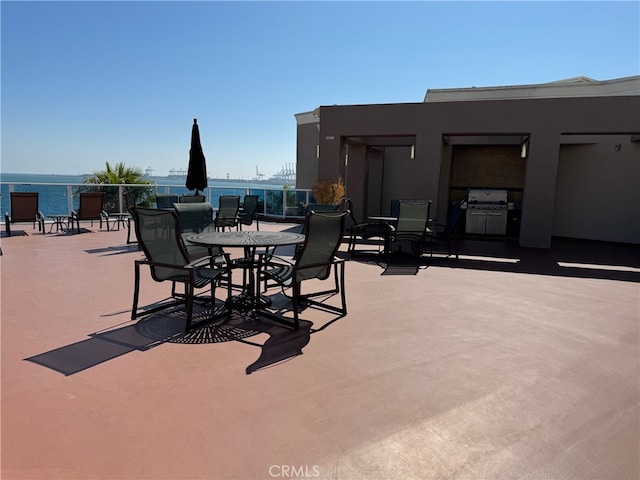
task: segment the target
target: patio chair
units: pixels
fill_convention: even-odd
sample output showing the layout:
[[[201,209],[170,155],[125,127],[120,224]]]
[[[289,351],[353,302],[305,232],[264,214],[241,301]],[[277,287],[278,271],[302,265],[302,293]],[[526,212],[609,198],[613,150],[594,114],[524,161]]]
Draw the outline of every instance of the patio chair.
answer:
[[[224,312],[211,316],[209,321],[229,312],[228,306],[231,296],[229,258],[225,255],[217,257],[204,257],[192,262],[183,244],[179,228],[179,220],[175,211],[134,207],[132,209],[137,237],[145,254],[145,259],[135,260],[135,282],[132,312],[132,319],[178,305],[186,304],[186,322],[185,331],[188,332],[192,326],[193,306],[196,290],[211,286],[210,297],[206,300],[212,304],[212,311],[215,310],[215,289],[222,279],[227,279],[227,295]],[[139,312],[138,303],[140,287],[140,269],[141,265],[149,265],[152,279],[157,282],[168,281],[172,283],[171,297],[175,300],[154,305]],[[175,287],[179,283],[184,284],[184,294],[178,294]]]
[[[250,226],[255,219],[256,222],[256,229],[259,230],[259,221],[257,213],[259,199],[259,195],[245,195],[242,208],[239,214],[238,222],[240,230],[242,230],[242,225]]]
[[[125,206],[125,210],[128,215],[125,217],[120,219],[120,221],[126,222],[127,232],[127,244],[132,243],[138,243],[135,232],[135,226],[133,229],[133,235],[135,239],[131,240],[131,231],[132,233],[131,223],[133,220],[132,208],[137,207],[137,202],[135,194],[129,193],[123,195]]]
[[[219,207],[214,221],[215,229],[224,231],[226,227],[230,228],[233,227],[238,228],[238,215],[240,200],[240,196],[232,195],[221,195],[219,198]]]
[[[391,226],[390,233],[387,243],[387,254],[390,255],[395,245],[399,246],[400,251],[402,251],[402,243],[409,243],[411,246],[411,254],[419,257],[422,253],[422,246],[427,233],[427,227],[430,211],[432,201],[420,200],[402,200],[399,203],[398,216],[398,220],[395,227]]]
[[[266,287],[269,280],[280,286],[284,292],[288,288],[292,289],[291,297],[293,305],[293,312],[294,318],[292,323],[280,318],[276,320],[299,329],[299,312],[301,303],[321,308],[344,316],[347,312],[344,279],[344,268],[345,260],[335,257],[342,240],[346,217],[349,212],[312,212],[305,218],[305,241],[295,254],[291,261],[283,258],[260,255],[258,271],[258,279],[264,279]],[[314,279],[327,280],[330,276],[333,268],[334,285],[332,289],[302,294],[301,285],[303,281]],[[341,304],[338,308],[316,298],[340,293]]]
[[[351,199],[345,199],[345,207],[348,212],[352,223],[349,234],[349,239],[348,252],[353,255],[365,252],[369,252],[369,250],[355,250],[357,239],[359,238],[365,241],[369,241],[373,239],[379,239],[377,246],[377,253],[380,254],[385,241],[389,236],[391,232],[391,226],[387,223],[374,222],[362,223],[358,221],[353,213],[353,205]]]
[[[391,199],[390,202],[390,216],[393,217],[398,217],[399,215],[399,205],[401,200],[397,199]]]
[[[111,223],[110,230],[120,230],[121,225],[127,229],[127,243],[132,243],[130,239],[131,237],[131,219],[130,206],[135,206],[135,195],[131,193],[124,193],[122,196],[122,208],[120,208],[120,202],[118,197],[109,209],[109,207],[105,208],[106,214],[106,220]]]
[[[187,238],[194,233],[200,233],[209,230],[215,230],[215,226],[213,222],[213,208],[207,201],[203,203],[176,203],[174,207],[179,219],[179,227],[182,239],[188,254],[191,262],[203,257],[210,256],[216,257],[224,254],[224,250],[220,247],[207,247],[191,243]],[[231,269],[242,268],[246,271],[248,258],[233,258],[230,262]],[[246,284],[246,277],[247,273],[243,270],[243,285],[233,284],[232,287],[243,288]]]
[[[214,228],[213,223],[213,209],[210,203],[205,202],[199,203],[178,203],[174,204],[174,208],[178,217],[180,233],[189,257],[192,261],[206,256],[216,256],[223,255],[223,251],[219,248],[213,249],[193,244],[189,242],[188,237],[195,233],[200,233],[209,228]]]
[[[5,229],[7,236],[11,236],[11,224],[16,223],[32,223],[34,230],[37,222],[38,230],[45,234],[44,225],[44,216],[39,210],[39,192],[10,192],[10,213],[5,212]]]
[[[178,203],[178,196],[175,194],[156,194],[156,207],[159,209],[172,209],[174,203]]]
[[[457,230],[457,226],[462,210],[463,200],[462,200],[452,202],[446,224],[437,224],[431,225],[427,232],[427,236],[429,237],[430,249],[430,256],[433,257],[434,243],[440,238],[444,238],[447,243],[448,256],[452,256],[452,251],[458,261]]]
[[[206,197],[203,195],[190,195],[184,194],[186,195],[181,195],[178,199],[178,203],[201,203],[206,201]]]
[[[110,230],[107,212],[103,209],[104,193],[100,192],[81,192],[79,195],[79,207],[77,211],[73,211],[70,218],[70,225],[72,230],[75,222],[78,234],[80,231],[80,221],[85,221],[90,220],[93,227],[93,220],[98,220],[100,228],[102,228],[103,220],[105,221],[108,231]]]

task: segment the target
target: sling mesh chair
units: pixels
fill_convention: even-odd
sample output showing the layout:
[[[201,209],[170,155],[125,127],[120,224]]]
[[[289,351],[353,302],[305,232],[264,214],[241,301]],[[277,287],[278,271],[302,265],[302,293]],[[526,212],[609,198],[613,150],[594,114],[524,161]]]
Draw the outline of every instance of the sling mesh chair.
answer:
[[[132,218],[131,208],[136,207],[136,198],[134,194],[130,193],[125,193],[124,198],[125,208],[129,215],[126,219],[127,233],[127,244],[132,243],[137,243],[137,240],[131,240],[131,224]],[[134,229],[134,237],[135,235],[135,227]]]
[[[239,227],[242,231],[242,225],[250,226],[255,219],[256,223],[256,229],[259,230],[259,220],[257,214],[259,199],[259,195],[245,195],[244,197],[242,210],[239,213]]]
[[[216,229],[224,231],[226,227],[238,227],[238,215],[240,199],[240,196],[230,195],[221,195],[219,198],[219,206],[214,223]]]
[[[208,229],[213,229],[213,207],[207,202],[202,202],[198,203],[177,203],[173,205],[179,220],[179,228],[181,236],[189,257],[192,261],[207,256],[216,256],[223,255],[222,249],[218,248],[209,248],[193,244],[189,242],[188,237],[193,234],[202,232]]]
[[[178,215],[172,210],[162,210],[134,207],[132,211],[137,236],[146,258],[135,261],[135,285],[132,312],[132,319],[167,308],[186,303],[186,324],[185,331],[189,331],[192,325],[193,305],[196,290],[210,286],[211,294],[208,300],[215,311],[215,289],[222,279],[227,279],[227,297],[224,311],[209,318],[212,320],[224,314],[230,314],[228,307],[231,296],[229,258],[225,255],[217,257],[204,257],[192,262],[183,244],[179,229]],[[175,300],[156,305],[138,312],[138,304],[140,285],[140,268],[143,264],[149,266],[153,280],[159,282],[168,281],[172,283],[171,297]],[[184,285],[184,294],[178,294],[175,287],[178,282]]]
[[[349,253],[353,255],[368,251],[366,250],[355,250],[356,242],[358,237],[366,241],[374,239],[380,239],[383,243],[385,239],[389,237],[391,230],[390,224],[384,223],[360,223],[355,217],[353,213],[353,205],[351,199],[345,199],[345,207],[348,212],[349,210],[349,216],[352,222],[350,229],[349,244],[348,249]],[[380,247],[384,244],[379,242],[378,245],[377,252],[380,253]]]
[[[10,192],[10,214],[5,212],[5,229],[7,236],[11,236],[11,229],[10,225],[13,223],[32,223],[34,229],[37,222],[38,230],[45,234],[44,223],[44,216],[39,210],[39,192]]]
[[[277,257],[260,255],[258,271],[258,279],[265,280],[265,289],[272,285],[280,286],[284,292],[288,288],[292,289],[292,297],[294,319],[292,323],[285,320],[280,317],[272,317],[276,320],[299,329],[299,305],[303,303],[314,306],[337,313],[343,316],[347,313],[344,283],[344,267],[345,261],[335,256],[341,244],[347,212],[326,212],[318,213],[311,211],[305,220],[305,240],[301,247],[297,249],[293,259],[289,260]],[[334,275],[334,285],[332,289],[302,294],[301,285],[303,281],[314,279],[325,280],[330,277],[332,268]],[[337,307],[315,299],[315,298],[340,293],[341,306]]]
[[[430,211],[432,201],[420,200],[402,200],[399,202],[398,219],[396,226],[391,228],[388,243],[388,254],[390,255],[395,245],[398,245],[402,252],[402,243],[409,243],[411,247],[411,253],[416,256],[421,256],[422,252],[422,246],[427,233],[427,227]]]
[[[110,230],[107,212],[103,209],[104,199],[104,192],[81,192],[79,195],[79,207],[77,211],[73,211],[70,218],[71,228],[73,229],[74,222],[76,225],[78,234],[80,232],[80,220],[90,220],[93,227],[93,220],[99,220],[100,229],[102,228],[103,220],[105,221],[108,231]]]
[[[156,195],[156,205],[158,209],[169,209],[173,208],[173,204],[178,202],[178,196],[175,194],[164,194],[160,193]]]
[[[110,205],[105,205],[106,221],[111,222],[111,230],[120,230],[121,225],[127,229],[127,243],[130,243],[131,223],[131,214],[129,210],[129,205],[135,206],[135,195],[127,192],[125,190],[121,198],[119,196],[112,200]]]
[[[456,260],[459,259],[457,241],[457,226],[462,210],[463,200],[460,200],[452,202],[448,217],[446,224],[436,224],[426,231],[430,241],[430,256],[433,257],[433,252],[434,242],[443,237],[447,242],[447,249],[449,257],[454,253]]]
[[[175,203],[174,207],[179,219],[179,227],[182,240],[191,261],[208,256],[218,257],[225,254],[221,247],[207,247],[191,243],[188,238],[191,234],[209,231],[216,231],[213,221],[213,207],[207,202],[202,203]],[[231,260],[230,265],[230,269],[243,268],[243,285],[232,284],[232,287],[245,288],[247,281],[247,271],[249,259],[241,258],[236,258]]]
[[[201,203],[206,201],[206,197],[203,195],[190,195],[184,194],[186,195],[181,195],[178,200],[179,203]]]

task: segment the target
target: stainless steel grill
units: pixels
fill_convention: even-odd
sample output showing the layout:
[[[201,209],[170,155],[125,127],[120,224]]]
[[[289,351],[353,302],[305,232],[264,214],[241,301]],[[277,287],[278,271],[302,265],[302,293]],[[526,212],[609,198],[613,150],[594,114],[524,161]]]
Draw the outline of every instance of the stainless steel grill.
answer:
[[[487,234],[502,235],[506,234],[508,201],[507,200],[507,190],[489,189],[470,189],[468,196],[466,216],[466,233],[477,234]]]

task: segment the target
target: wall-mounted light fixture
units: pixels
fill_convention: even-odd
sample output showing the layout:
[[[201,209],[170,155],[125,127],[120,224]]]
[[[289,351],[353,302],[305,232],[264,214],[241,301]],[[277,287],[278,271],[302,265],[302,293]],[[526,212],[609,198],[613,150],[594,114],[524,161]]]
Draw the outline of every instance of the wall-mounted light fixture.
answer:
[[[521,142],[521,151],[520,156],[522,159],[526,159],[528,155],[528,151],[529,137],[527,136],[526,138],[525,136]]]
[[[415,145],[411,145],[410,152],[410,159],[413,160],[415,159]]]

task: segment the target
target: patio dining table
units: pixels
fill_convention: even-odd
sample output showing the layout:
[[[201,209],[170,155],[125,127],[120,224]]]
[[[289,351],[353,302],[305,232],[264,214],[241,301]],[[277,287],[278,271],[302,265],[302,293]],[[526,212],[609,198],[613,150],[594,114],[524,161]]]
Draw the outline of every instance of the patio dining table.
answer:
[[[256,278],[256,269],[258,265],[256,254],[258,248],[271,248],[301,244],[305,239],[305,235],[296,233],[271,231],[212,231],[190,235],[187,240],[194,244],[207,247],[242,247],[244,251],[244,256],[238,264],[247,269],[249,274],[247,286],[242,293],[234,298],[231,305],[232,309],[243,312],[248,311],[258,314],[260,313],[278,320],[263,308],[270,306],[270,300],[260,296],[258,282]]]

